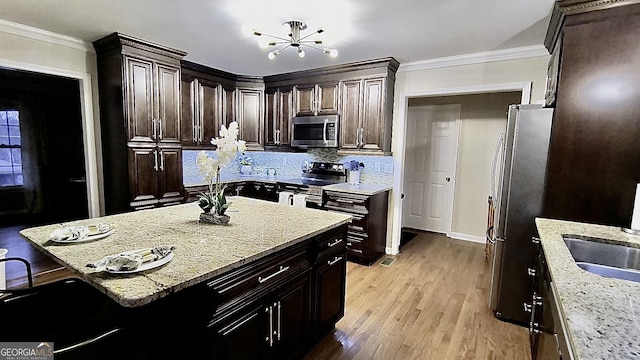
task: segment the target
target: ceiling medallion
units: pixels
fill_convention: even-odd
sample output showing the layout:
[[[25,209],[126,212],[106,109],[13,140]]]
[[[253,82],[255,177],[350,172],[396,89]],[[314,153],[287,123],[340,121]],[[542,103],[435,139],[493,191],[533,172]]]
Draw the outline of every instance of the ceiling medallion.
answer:
[[[283,25],[287,24],[290,28],[289,39],[277,36],[262,33],[256,30],[253,30],[253,35],[260,37],[264,36],[276,39],[281,41],[273,41],[259,42],[260,47],[265,48],[273,46],[278,46],[285,45],[277,49],[269,52],[267,56],[269,59],[273,59],[284,50],[291,47],[296,49],[299,57],[303,58],[305,55],[305,51],[301,47],[307,47],[315,49],[334,57],[338,56],[338,50],[317,46],[318,45],[322,45],[322,40],[304,40],[316,34],[321,34],[325,30],[321,28],[301,38],[301,31],[305,30],[307,26],[304,22],[296,20],[290,20],[283,23]]]

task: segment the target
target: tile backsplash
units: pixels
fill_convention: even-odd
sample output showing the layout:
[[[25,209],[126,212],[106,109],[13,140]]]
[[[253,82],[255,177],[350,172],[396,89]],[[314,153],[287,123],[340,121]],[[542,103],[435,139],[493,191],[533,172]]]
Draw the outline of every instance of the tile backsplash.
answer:
[[[361,174],[361,183],[370,183],[391,185],[393,173],[393,158],[389,156],[361,155],[341,155],[334,149],[309,149],[307,153],[269,152],[246,152],[245,154],[253,159],[254,163],[252,174],[259,175],[266,175],[266,171],[271,168],[276,169],[278,177],[300,177],[302,164],[306,161],[319,161],[339,163],[343,163],[353,160],[362,162],[365,166]],[[183,150],[183,183],[187,185],[203,183],[203,177],[199,174],[196,164],[197,150]],[[221,174],[226,175],[239,174],[239,158],[237,158],[221,170]],[[216,152],[207,150],[208,155],[213,157]]]

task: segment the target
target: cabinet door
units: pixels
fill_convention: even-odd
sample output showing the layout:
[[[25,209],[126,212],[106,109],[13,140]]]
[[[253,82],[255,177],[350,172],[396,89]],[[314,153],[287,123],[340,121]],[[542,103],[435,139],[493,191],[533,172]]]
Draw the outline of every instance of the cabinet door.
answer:
[[[173,203],[180,202],[183,198],[182,159],[182,150],[178,148],[160,148],[158,152],[159,169],[158,174],[159,189],[158,194],[159,201],[162,203]]]
[[[290,129],[291,125],[291,120],[294,115],[294,107],[293,88],[289,88],[287,89],[280,89],[277,94],[278,98],[278,125],[277,129],[278,131],[277,135],[278,145],[282,145],[289,146],[291,143],[291,133]]]
[[[222,109],[223,119],[222,123],[226,126],[230,123],[237,120],[236,107],[237,109],[237,97],[235,88],[223,87],[222,91],[223,99],[223,111]]]
[[[276,292],[273,303],[275,326],[275,348],[279,356],[275,357],[280,359],[293,358],[300,358],[305,345],[305,340],[308,336],[310,325],[310,291],[311,277],[309,272],[291,282]]]
[[[341,115],[340,124],[341,128],[340,133],[340,149],[358,149],[359,143],[361,104],[361,98],[362,80],[353,80],[351,81],[346,81],[341,83],[341,95],[342,99],[341,104]]]
[[[148,206],[152,206],[157,203],[158,191],[158,177],[159,161],[157,148],[155,147],[141,147],[129,148],[129,187],[131,203],[133,207]]]
[[[197,145],[197,135],[196,128],[197,122],[196,103],[195,105],[197,91],[196,88],[197,83],[195,80],[189,81],[182,80],[181,99],[181,111],[182,113],[180,130],[181,132],[180,141],[183,145],[190,146]]]
[[[153,122],[154,117],[153,110],[153,62],[129,57],[125,57],[125,79],[126,83],[125,88],[125,116],[127,123],[129,141],[144,142],[155,142],[157,130]]]
[[[363,100],[361,124],[361,141],[360,148],[367,150],[382,151],[383,144],[384,118],[384,113],[383,109],[384,101],[384,79],[365,79],[363,83]]]
[[[156,64],[157,72],[157,113],[155,116],[157,129],[156,135],[159,142],[176,144],[180,142],[180,133],[181,101],[180,86],[181,82],[180,73],[180,68],[161,64]]]
[[[269,335],[269,308],[260,303],[246,307],[246,309],[235,314],[228,319],[215,326],[211,334],[213,338],[213,359],[256,359],[267,358],[267,354]]]
[[[316,93],[315,84],[305,84],[296,86],[295,90],[296,116],[306,116],[315,115],[314,111],[316,107]]]
[[[338,114],[339,92],[340,87],[338,82],[331,82],[329,83],[321,83],[317,85],[317,94],[316,105],[318,114],[323,115]]]
[[[260,150],[263,149],[262,134],[262,128],[263,116],[262,112],[263,106],[263,91],[258,89],[244,89],[238,88],[238,103],[237,120],[239,124],[239,138],[245,141],[248,149]]]
[[[212,147],[211,139],[218,136],[222,121],[222,93],[222,87],[216,84],[199,83],[198,90],[198,105],[200,124],[199,145]]]
[[[331,256],[321,262],[316,271],[316,296],[317,300],[315,314],[316,328],[322,331],[328,327],[332,327],[344,314],[345,298],[346,260],[344,250],[337,255]]]
[[[266,98],[265,115],[265,145],[277,145],[276,140],[277,135],[276,135],[279,125],[278,112],[279,104],[278,97],[278,93],[277,89],[267,89],[265,97]]]

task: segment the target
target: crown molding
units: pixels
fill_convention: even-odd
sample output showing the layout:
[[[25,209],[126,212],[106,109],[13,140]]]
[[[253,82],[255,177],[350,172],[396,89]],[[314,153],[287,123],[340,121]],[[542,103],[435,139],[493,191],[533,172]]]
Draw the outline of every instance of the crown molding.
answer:
[[[88,52],[92,52],[93,48],[87,43],[79,39],[29,26],[4,20],[0,19],[0,32],[8,33],[14,35],[25,37],[37,40],[71,48],[81,50]]]
[[[406,72],[432,69],[465,65],[477,64],[490,62],[512,60],[549,55],[547,49],[542,45],[537,45],[499,50],[444,57],[425,60],[400,64],[398,72]]]

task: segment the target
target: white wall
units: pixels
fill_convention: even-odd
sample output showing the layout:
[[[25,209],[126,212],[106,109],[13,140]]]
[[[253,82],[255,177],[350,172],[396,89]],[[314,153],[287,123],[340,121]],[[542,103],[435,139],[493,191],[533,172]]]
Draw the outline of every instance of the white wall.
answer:
[[[89,217],[99,216],[103,207],[101,203],[102,195],[101,173],[98,96],[97,85],[97,69],[95,55],[91,46],[79,40],[61,35],[22,25],[0,20],[0,67],[56,75],[76,79],[80,81],[80,92],[83,122],[83,131],[88,200],[89,204]]]
[[[549,55],[543,55],[529,56],[529,57],[445,67],[440,62],[437,68],[406,66],[404,72],[402,66],[396,76],[394,103],[392,152],[394,159],[394,189],[402,189],[402,171],[404,160],[404,141],[406,117],[406,112],[409,98],[415,97],[466,94],[473,93],[494,92],[502,88],[513,91],[515,84],[531,83],[531,102],[534,103],[544,98],[546,71]],[[391,192],[388,223],[387,246],[387,252],[393,254],[398,252],[401,227],[401,208],[400,192],[395,190]],[[491,89],[485,91],[481,89]]]

